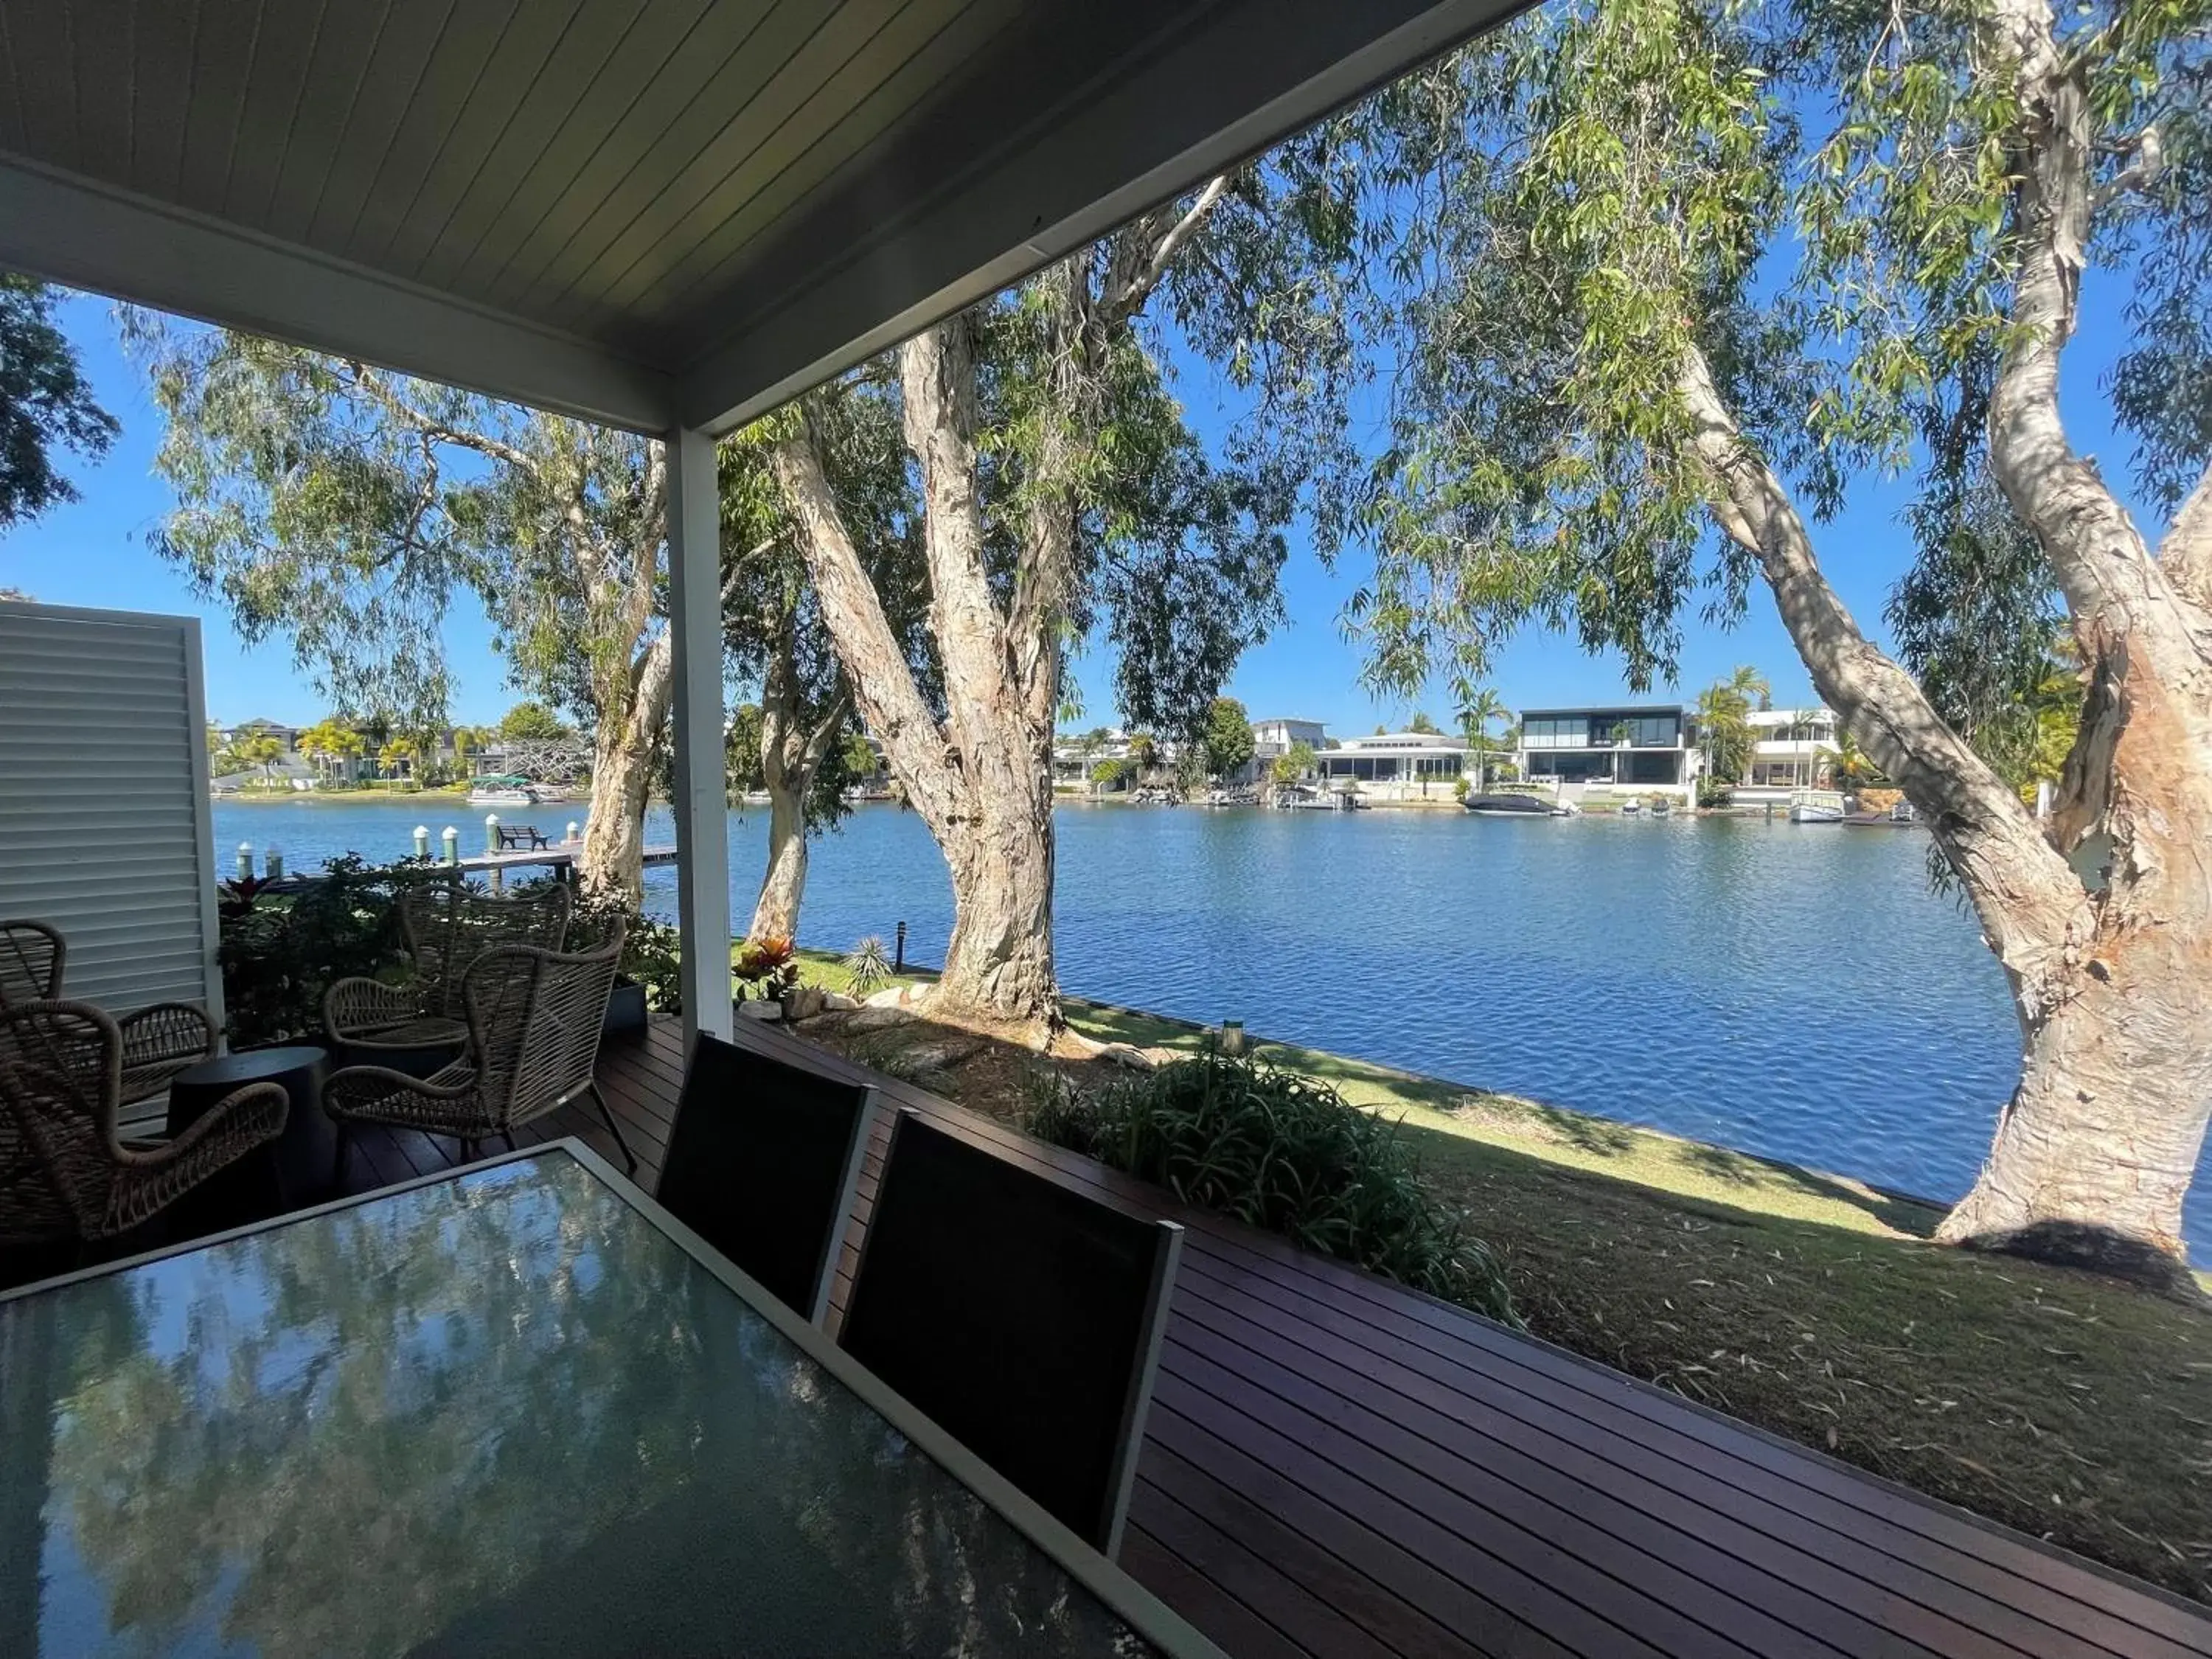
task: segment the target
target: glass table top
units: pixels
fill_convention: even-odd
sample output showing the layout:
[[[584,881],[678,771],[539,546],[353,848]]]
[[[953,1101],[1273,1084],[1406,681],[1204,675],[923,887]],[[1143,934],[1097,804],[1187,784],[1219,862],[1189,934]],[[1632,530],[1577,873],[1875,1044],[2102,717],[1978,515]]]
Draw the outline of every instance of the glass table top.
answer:
[[[1088,1590],[574,1158],[554,1151],[0,1304],[0,1652],[46,1658],[102,1653],[214,1656],[686,1653],[1148,1654],[1154,1650]]]

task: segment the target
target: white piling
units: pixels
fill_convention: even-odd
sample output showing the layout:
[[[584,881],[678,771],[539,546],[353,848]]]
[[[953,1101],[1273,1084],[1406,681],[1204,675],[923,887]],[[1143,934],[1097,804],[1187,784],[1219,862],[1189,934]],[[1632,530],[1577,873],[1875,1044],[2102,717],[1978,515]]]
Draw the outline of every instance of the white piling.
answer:
[[[283,873],[283,862],[282,852],[271,844],[264,851],[264,868],[266,878],[271,881],[281,879]]]
[[[495,813],[489,813],[484,818],[485,839],[485,853],[496,854],[501,850],[499,834],[500,819]]]
[[[417,825],[413,831],[414,857],[426,860],[429,855],[429,841],[430,832],[427,825]]]
[[[579,823],[572,820],[567,824],[564,842],[572,844],[579,842],[580,831]]]
[[[441,831],[441,838],[444,862],[449,866],[456,866],[459,860],[458,856],[459,833],[457,828],[448,825]]]
[[[251,842],[241,842],[237,848],[236,861],[236,878],[241,881],[252,880],[253,872],[253,849]]]

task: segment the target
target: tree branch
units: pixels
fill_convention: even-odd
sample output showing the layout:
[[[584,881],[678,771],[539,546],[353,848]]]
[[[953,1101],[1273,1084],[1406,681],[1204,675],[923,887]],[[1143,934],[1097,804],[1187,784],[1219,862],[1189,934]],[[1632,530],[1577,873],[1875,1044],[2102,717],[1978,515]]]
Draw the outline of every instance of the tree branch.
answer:
[[[1165,216],[1157,212],[1140,222],[1138,229],[1118,240],[1099,299],[1093,311],[1095,325],[1103,330],[1121,321],[1139,307],[1162,279],[1178,252],[1197,232],[1227,190],[1231,175],[1217,174],[1204,185],[1190,209],[1156,234],[1153,229]]]
[[[862,718],[884,747],[918,809],[936,831],[958,815],[963,801],[962,779],[947,757],[945,737],[929,712],[902,649],[848,530],[822,465],[811,422],[803,414],[797,430],[778,441],[769,455],[784,507],[800,533],[800,550]]]
[[[2160,551],[2160,563],[2169,583],[2209,618],[2212,618],[2212,465],[2209,465],[2176,515]]]
[[[1820,569],[1805,526],[1778,478],[1743,438],[1717,388],[1703,354],[1692,347],[1678,374],[1678,389],[1693,423],[1691,453],[1711,485],[1713,509],[1725,534],[1760,562],[1784,623],[1824,699],[1878,764],[1900,785],[1924,816],[1957,872],[2002,962],[2022,982],[2042,983],[2087,896],[2067,860],[2046,841],[2018,796],[1938,715],[1909,672],[1868,641]]]

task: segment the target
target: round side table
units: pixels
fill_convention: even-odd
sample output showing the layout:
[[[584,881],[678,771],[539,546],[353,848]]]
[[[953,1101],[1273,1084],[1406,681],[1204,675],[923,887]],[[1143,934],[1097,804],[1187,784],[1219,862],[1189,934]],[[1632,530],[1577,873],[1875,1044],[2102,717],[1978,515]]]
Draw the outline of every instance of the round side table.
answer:
[[[234,1091],[251,1083],[276,1083],[285,1090],[290,1105],[281,1136],[258,1154],[275,1183],[280,1207],[292,1207],[322,1194],[330,1182],[335,1146],[335,1128],[321,1108],[320,1090],[329,1064],[326,1050],[319,1045],[299,1044],[230,1054],[202,1062],[179,1074],[170,1084],[167,1131],[173,1139]]]

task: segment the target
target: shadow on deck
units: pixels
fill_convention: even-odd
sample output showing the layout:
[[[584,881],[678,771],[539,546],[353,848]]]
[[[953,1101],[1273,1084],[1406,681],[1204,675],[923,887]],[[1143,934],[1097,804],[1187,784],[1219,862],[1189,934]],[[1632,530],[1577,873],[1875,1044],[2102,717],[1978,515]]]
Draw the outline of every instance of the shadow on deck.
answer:
[[[1164,1200],[1162,1194],[890,1078],[804,1044],[817,1064],[874,1082],[889,1104],[911,1107],[1006,1158],[1048,1165],[1184,1222],[1189,1230],[1121,1561],[1138,1578],[1238,1659],[1304,1655],[1892,1656],[2141,1656],[2145,1659],[2212,1656],[2212,1619],[2190,1604],[1845,1467],[1464,1311]],[[607,1045],[598,1074],[650,1190],[655,1187],[684,1073],[679,1028],[658,1018],[642,1038]],[[362,1191],[453,1164],[458,1149],[420,1134],[358,1134],[346,1182]],[[619,1161],[607,1130],[586,1105],[545,1119],[518,1143],[574,1136]],[[880,1143],[864,1177],[840,1280],[851,1270],[880,1167]],[[786,1054],[800,1038],[740,1020],[741,1042]]]

